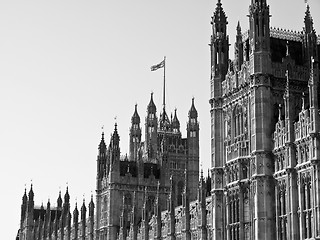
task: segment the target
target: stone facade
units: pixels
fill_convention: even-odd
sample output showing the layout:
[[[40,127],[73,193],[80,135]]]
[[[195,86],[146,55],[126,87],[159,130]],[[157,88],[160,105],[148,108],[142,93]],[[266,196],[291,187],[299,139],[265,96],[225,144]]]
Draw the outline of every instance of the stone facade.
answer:
[[[212,239],[218,240],[223,239],[233,240],[244,239],[320,239],[319,210],[320,196],[318,179],[320,158],[319,137],[319,111],[318,107],[319,69],[318,57],[320,52],[319,41],[314,29],[309,7],[307,6],[304,22],[305,26],[302,32],[295,32],[271,28],[269,7],[266,0],[252,0],[249,10],[249,31],[242,34],[240,24],[238,24],[235,46],[235,59],[231,61],[228,56],[229,40],[227,34],[227,18],[219,0],[212,20],[213,32],[211,43],[212,68],[211,81],[211,126],[212,166],[211,170],[212,180]]]
[[[201,172],[199,180],[199,132],[198,115],[192,100],[187,127],[187,138],[181,138],[180,125],[176,112],[169,120],[164,107],[158,120],[152,94],[145,121],[145,142],[141,140],[140,118],[136,107],[131,120],[129,156],[120,157],[119,138],[116,125],[108,147],[102,133],[97,162],[96,203],[92,198],[87,209],[83,202],[80,212],[75,208],[71,218],[68,189],[65,194],[63,203],[60,193],[55,208],[48,203],[47,208],[34,206],[32,189],[23,195],[20,227],[17,239],[23,240],[44,239],[151,239],[210,239],[219,240],[320,239],[320,160],[319,77],[320,38],[316,35],[308,4],[305,15],[303,32],[295,32],[269,27],[270,13],[266,0],[252,0],[249,9],[249,30],[243,33],[239,23],[237,29],[234,60],[229,60],[229,38],[227,34],[227,17],[222,7],[221,0],[218,0],[212,19],[212,33],[210,45],[211,59],[211,95],[210,99],[211,113],[211,169],[206,180]]]

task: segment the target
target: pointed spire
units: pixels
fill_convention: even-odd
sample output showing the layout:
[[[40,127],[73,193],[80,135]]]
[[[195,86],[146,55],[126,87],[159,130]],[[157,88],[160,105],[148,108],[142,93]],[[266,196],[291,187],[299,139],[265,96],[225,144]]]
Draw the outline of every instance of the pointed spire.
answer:
[[[164,130],[168,130],[169,128],[170,122],[167,114],[165,108],[163,108],[163,110],[161,114],[160,115],[159,123],[160,127],[160,129]]]
[[[28,194],[29,198],[29,201],[33,201],[34,199],[33,185],[31,182],[31,186]]]
[[[310,7],[308,3],[307,3],[305,15],[304,21],[305,23],[305,29],[306,33],[311,33],[313,30],[313,21],[310,11]]]
[[[57,207],[62,207],[62,200],[61,195],[61,191],[59,191],[59,195],[57,201]]]
[[[242,35],[241,32],[240,20],[239,22],[238,20],[236,31],[237,29],[237,35],[240,36]]]
[[[66,188],[66,192],[64,196],[64,201],[65,203],[69,203],[70,197],[68,190],[68,185]]]
[[[93,194],[91,194],[91,200],[89,204],[89,216],[93,217],[94,215],[94,209],[95,207],[93,199]]]
[[[192,99],[192,103],[191,107],[189,111],[189,118],[197,118],[198,116],[198,114],[194,104],[194,96]]]
[[[22,203],[25,204],[27,203],[27,199],[26,188],[25,188],[23,197],[22,198]]]
[[[104,131],[102,128],[102,133],[101,140],[99,146],[99,152],[101,153],[105,152],[106,148],[106,146],[104,136]]]
[[[86,217],[86,209],[87,211],[85,204],[85,199],[83,199],[83,203],[81,207],[81,221],[85,221]]]
[[[172,120],[172,128],[175,132],[175,130],[178,132],[180,132],[180,123],[177,116],[177,109],[175,108],[174,116]]]
[[[76,225],[78,223],[78,219],[79,213],[77,206],[77,202],[76,200],[75,207],[75,208],[73,212],[73,221]]]
[[[218,0],[217,5],[216,3],[216,8],[215,10],[213,19],[215,23],[221,22],[223,23],[227,23],[227,18],[225,13],[222,7],[221,0]]]
[[[119,143],[120,139],[117,129],[117,123],[115,123],[114,131],[111,139],[111,146],[113,147],[117,147],[115,148],[119,147]]]
[[[156,111],[156,107],[153,100],[153,92],[151,92],[151,96],[150,101],[147,107],[147,112],[150,113],[155,113]]]
[[[135,110],[133,115],[131,119],[131,123],[134,124],[140,124],[140,117],[137,110],[137,104],[135,104]]]

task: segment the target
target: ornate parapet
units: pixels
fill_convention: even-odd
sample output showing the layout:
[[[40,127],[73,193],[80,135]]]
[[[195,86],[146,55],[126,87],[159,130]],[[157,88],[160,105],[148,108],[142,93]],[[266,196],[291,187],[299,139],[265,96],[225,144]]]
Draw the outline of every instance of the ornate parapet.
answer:
[[[273,27],[270,27],[270,37],[277,38],[277,39],[281,39],[289,41],[293,41],[302,42],[302,38],[303,34],[302,32],[283,29],[281,27],[281,29]]]

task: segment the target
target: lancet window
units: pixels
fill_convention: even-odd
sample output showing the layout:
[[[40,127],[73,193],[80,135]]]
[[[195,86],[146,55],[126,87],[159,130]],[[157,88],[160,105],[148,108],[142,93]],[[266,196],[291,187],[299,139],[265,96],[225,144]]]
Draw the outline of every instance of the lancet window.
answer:
[[[286,240],[287,238],[287,200],[286,183],[285,181],[281,181],[278,183],[277,190],[277,196],[276,194],[277,202],[277,212],[278,222],[277,220],[278,226],[278,239],[281,240]]]
[[[240,206],[239,192],[237,191],[232,191],[228,197],[228,215],[229,227],[228,225],[229,231],[229,235],[231,240],[239,240],[240,238],[240,215],[239,217],[240,209],[239,210]]]
[[[233,115],[233,126],[232,130],[233,134],[232,139],[233,141],[237,141],[240,136],[244,133],[243,122],[244,118],[243,109],[240,105],[237,105],[234,110]]]
[[[303,226],[301,229],[302,229],[304,238],[307,239],[312,238],[312,221],[313,215],[312,210],[313,206],[312,197],[312,186],[311,175],[310,173],[306,173],[302,175],[302,180],[301,184],[302,184],[300,193],[301,193],[300,199],[301,199],[300,205],[302,222]]]
[[[249,194],[249,190],[250,189],[246,188],[243,193],[243,212],[244,230],[244,238],[245,240],[249,240],[250,238],[250,209]]]
[[[284,169],[285,167],[285,157],[283,153],[278,153],[280,154],[276,154],[275,165],[275,171],[280,171]]]

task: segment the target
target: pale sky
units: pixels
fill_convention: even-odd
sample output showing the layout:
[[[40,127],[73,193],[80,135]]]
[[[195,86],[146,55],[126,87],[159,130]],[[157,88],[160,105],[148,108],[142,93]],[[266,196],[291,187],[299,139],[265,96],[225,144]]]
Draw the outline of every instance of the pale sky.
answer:
[[[186,136],[186,123],[192,97],[194,97],[200,120],[200,133],[201,161],[205,171],[210,165],[210,123],[209,88],[210,62],[209,43],[211,32],[211,17],[217,1],[207,0],[198,1],[192,0],[122,0],[96,1],[72,0],[64,1],[16,0],[2,2],[0,6],[0,103],[1,114],[0,123],[0,157],[2,165],[0,172],[1,190],[0,206],[2,207],[0,222],[2,239],[14,239],[19,227],[21,199],[26,185],[28,192],[32,180],[34,189],[36,205],[47,204],[48,197],[55,206],[59,190],[64,194],[68,183],[71,200],[71,207],[73,212],[75,200],[81,203],[84,195],[87,203],[95,189],[97,148],[101,138],[101,127],[104,126],[107,144],[113,130],[116,116],[121,142],[121,153],[126,154],[128,150],[130,120],[137,102],[143,128],[150,91],[154,91],[154,99],[159,113],[161,108],[162,98],[163,71],[150,72],[150,66],[159,63],[165,55],[167,59],[166,72],[167,89],[166,93],[167,111],[172,113],[176,107],[183,137]],[[272,17],[270,26],[302,31],[305,8],[304,0],[269,0]],[[243,30],[248,29],[247,13],[250,0],[222,0],[223,7],[228,17],[228,31],[230,38],[230,58],[233,59],[233,50],[237,22],[239,19]],[[319,0],[309,0],[316,31],[320,32]]]

